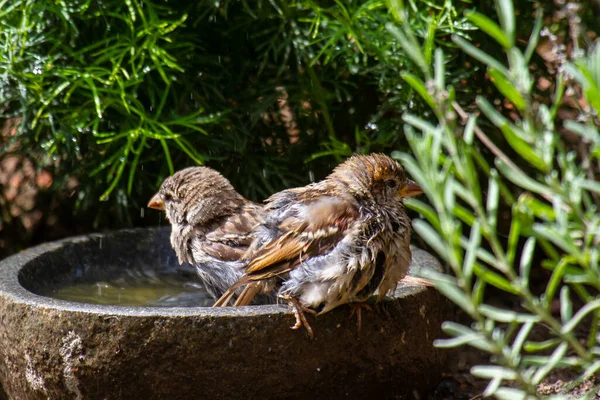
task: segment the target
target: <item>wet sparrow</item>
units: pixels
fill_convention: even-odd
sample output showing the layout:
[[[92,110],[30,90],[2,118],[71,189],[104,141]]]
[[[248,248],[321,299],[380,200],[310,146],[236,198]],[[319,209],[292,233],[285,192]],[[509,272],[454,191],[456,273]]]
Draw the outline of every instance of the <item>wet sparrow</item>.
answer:
[[[334,170],[325,180],[304,187],[285,190],[270,197],[265,204],[265,220],[254,231],[255,238],[244,258],[248,260],[245,274],[214,306],[226,305],[239,286],[246,286],[235,305],[248,305],[255,294],[275,288],[279,297],[288,301],[294,308],[296,315],[296,328],[304,325],[311,337],[312,331],[303,313],[322,314],[340,305],[349,303],[362,304],[378,290],[378,301],[395,288],[407,273],[411,259],[410,243],[411,229],[410,220],[405,211],[403,199],[423,193],[419,185],[407,179],[401,165],[385,155],[373,154],[366,156],[353,156]]]
[[[159,190],[148,203],[148,207],[159,210],[164,210],[172,226],[171,244],[176,253],[180,263],[187,262],[195,267],[208,292],[216,299],[242,277],[244,264],[240,259],[251,242],[251,232],[253,227],[257,225],[262,213],[262,206],[252,203],[236,192],[228,180],[217,172],[207,167],[192,167],[177,172],[164,180]]]

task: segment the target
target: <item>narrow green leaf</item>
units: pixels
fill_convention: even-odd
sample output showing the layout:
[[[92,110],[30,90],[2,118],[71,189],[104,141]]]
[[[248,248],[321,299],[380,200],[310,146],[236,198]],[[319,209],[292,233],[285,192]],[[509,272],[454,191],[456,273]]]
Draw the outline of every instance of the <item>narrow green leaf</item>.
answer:
[[[121,177],[125,167],[128,163],[127,164],[127,160],[132,144],[130,139],[127,145],[124,149],[123,153],[123,157],[119,159],[118,163],[112,165],[118,165],[115,176],[111,183],[104,193],[100,196],[99,201],[107,201],[109,197],[112,192],[116,187]]]
[[[477,279],[473,287],[472,294],[472,300],[474,305],[478,306],[482,304],[485,292],[486,287],[487,289],[487,284],[484,279]]]
[[[599,193],[600,195],[600,182],[584,179],[576,181],[578,182],[576,183],[583,188],[587,190],[592,192]]]
[[[473,270],[477,256],[477,250],[479,249],[481,242],[481,238],[480,223],[476,220],[471,228],[470,237],[465,256],[463,266],[463,270],[465,277],[469,283],[471,281]]]
[[[98,95],[97,89],[91,78],[87,77],[83,78],[92,92],[96,113],[98,117],[98,118],[102,119],[102,111],[100,101],[100,99]]]
[[[517,378],[517,375],[515,371],[508,369],[504,367],[487,365],[477,365],[470,368],[471,374],[477,377],[487,379],[491,379],[497,377],[508,380],[513,380]]]
[[[560,284],[562,279],[570,260],[566,258],[562,258],[554,269],[550,278],[547,285],[544,297],[546,303],[548,306],[553,299]]]
[[[527,103],[524,97],[508,78],[498,70],[493,68],[489,68],[488,71],[492,79],[492,82],[501,93],[512,103],[521,111],[525,111],[527,108]]]
[[[527,393],[522,390],[514,388],[502,387],[495,390],[494,396],[499,400],[527,400]]]
[[[165,155],[165,159],[169,168],[169,171],[170,175],[174,174],[174,167],[171,158],[169,149],[165,139],[160,138],[159,140],[163,149]]]
[[[432,133],[437,130],[436,126],[427,121],[412,114],[408,113],[404,113],[402,116],[402,120],[407,123],[413,126],[421,131],[425,133]],[[421,82],[419,83],[424,85],[425,85]]]
[[[517,357],[520,357],[525,341],[530,333],[534,325],[534,321],[528,321],[523,324],[513,343],[511,349],[510,354],[513,359],[517,359]]]
[[[452,38],[455,44],[459,46],[463,51],[479,61],[494,69],[498,70],[507,76],[508,72],[507,69],[499,62],[493,57],[479,49],[466,40],[457,35],[453,35]]]
[[[499,43],[503,48],[507,49],[512,46],[511,42],[506,35],[498,25],[492,20],[483,14],[473,11],[466,11],[465,14],[466,18],[473,23],[484,32],[486,33]]]
[[[483,393],[484,398],[485,397],[489,397],[493,395],[500,386],[501,385],[503,381],[502,377],[498,376],[494,376],[496,377],[491,378],[486,388]]]
[[[592,142],[596,141],[600,141],[600,134],[597,128],[591,123],[584,124],[571,120],[565,120],[563,123],[564,127],[570,131],[579,135],[583,137]]]
[[[546,203],[538,199],[529,193],[524,193],[519,196],[517,206],[519,213],[533,213],[534,216],[548,222],[552,222],[556,220],[556,215],[553,207]]]
[[[516,253],[519,247],[519,238],[520,238],[522,222],[519,214],[515,210],[515,206],[513,206],[513,210],[511,223],[507,245],[506,260],[507,265],[513,265],[515,259]],[[527,284],[527,280],[523,283]],[[523,281],[521,277],[522,283]]]
[[[600,298],[589,303],[584,306],[575,314],[571,320],[564,324],[561,330],[561,333],[564,334],[571,332],[583,319],[587,314],[600,308]]]
[[[568,254],[579,256],[580,254],[580,250],[573,238],[565,233],[559,231],[552,226],[547,225],[545,224],[537,223],[532,226],[533,232],[558,246]]]
[[[476,313],[474,307],[469,297],[465,294],[463,290],[458,287],[456,282],[448,277],[435,271],[428,269],[424,269],[420,271],[419,275],[433,283],[436,288],[444,295],[470,315],[472,316]]]
[[[524,62],[529,63],[534,52],[537,47],[543,23],[543,8],[539,7],[536,11],[536,18],[533,30],[532,31],[524,55]]]
[[[443,52],[439,47],[435,51],[435,62],[434,67],[436,87],[441,90],[445,90],[445,67],[444,56]]]
[[[486,268],[476,263],[474,267],[474,271],[476,275],[482,279],[487,283],[500,289],[506,292],[518,295],[521,293],[519,289],[515,287],[505,278],[501,275]],[[478,257],[480,256],[482,249],[479,249],[478,253]]]
[[[189,143],[186,139],[182,138],[176,138],[174,139],[173,139],[178,146],[195,162],[199,165],[203,165],[205,163],[204,158],[204,157],[199,154]]]
[[[485,316],[499,322],[509,323],[512,322],[524,323],[529,322],[538,322],[542,319],[538,315],[530,314],[525,314],[519,313],[509,310],[502,309],[488,305],[483,304],[479,306],[479,311]]]
[[[547,171],[547,166],[543,158],[536,154],[535,150],[531,145],[521,138],[517,132],[524,135],[524,132],[519,130],[512,124],[507,121],[505,117],[500,114],[487,100],[482,97],[478,97],[476,101],[481,110],[502,132],[507,141],[514,150],[523,158],[539,170],[543,172]]]
[[[401,76],[427,103],[431,108],[434,112],[437,108],[437,106],[433,98],[429,93],[424,83],[416,76],[409,73],[402,73]]]
[[[544,351],[557,346],[558,344],[562,343],[562,338],[553,338],[541,342],[537,342],[529,341],[525,343],[524,348],[525,352],[535,352]]]
[[[515,28],[515,15],[513,5],[513,0],[497,0],[497,6],[499,18],[503,29],[507,37],[510,42],[510,47],[514,46]]]
[[[519,269],[520,269],[520,278],[524,286],[528,286],[531,268],[534,252],[536,245],[536,237],[529,237],[526,241],[521,254]]]
[[[488,185],[488,189],[486,209],[487,211],[488,223],[492,230],[496,230],[497,224],[497,214],[498,210],[499,194],[498,175],[496,170],[491,170],[490,177]]]
[[[31,125],[31,129],[35,129],[37,125],[38,121],[42,116],[47,106],[63,91],[72,83],[69,81],[65,81],[60,84],[53,90],[48,98],[42,99],[42,106],[38,110],[33,120]]]
[[[472,340],[477,339],[481,339],[481,334],[473,334],[471,335],[465,334],[453,338],[447,339],[436,339],[433,343],[435,347],[440,348],[454,348],[469,344]]]
[[[520,170],[515,170],[507,165],[499,159],[495,159],[496,168],[509,180],[517,186],[535,193],[546,196],[550,198],[554,197],[554,191],[547,186],[529,177]]]
[[[527,366],[532,365],[541,367],[547,365],[549,361],[550,357],[546,356],[526,356],[522,358],[522,363]],[[582,359],[576,356],[571,357],[564,357],[558,361],[555,367],[580,367],[582,363]],[[566,344],[565,342],[560,344]]]
[[[413,228],[416,233],[431,246],[436,253],[447,261],[449,262],[448,255],[448,251],[445,243],[436,231],[429,225],[423,220],[418,219],[413,221]]]
[[[480,350],[493,354],[496,352],[494,345],[487,340],[483,335],[472,330],[464,326],[450,321],[447,321],[442,324],[442,330],[449,335],[455,336],[455,337],[467,335],[471,340],[467,343],[471,346]]]
[[[466,144],[470,146],[471,146],[473,142],[475,126],[476,126],[477,117],[471,114],[469,114],[469,118],[465,127],[465,129],[463,135],[463,139]]]
[[[532,379],[532,383],[535,385],[539,384],[546,375],[556,367],[559,362],[565,355],[568,349],[568,343],[561,343],[554,351],[548,361],[537,370]]]
[[[415,40],[409,40],[408,36],[394,25],[388,22],[385,26],[386,30],[392,34],[398,41],[400,45],[407,55],[411,58],[414,63],[418,65],[426,77],[430,77],[429,66],[427,63],[420,47]]]
[[[570,292],[568,286],[562,286],[560,296],[560,301],[561,319],[563,324],[572,318],[573,306],[570,297]]]
[[[409,198],[405,200],[405,204],[408,208],[413,210],[417,212],[423,216],[438,232],[441,228],[438,214],[437,214],[433,208],[426,203],[422,201],[415,198]]]
[[[427,67],[424,71],[424,76],[429,76],[428,73],[429,67],[431,64],[433,51],[435,44],[436,34],[437,28],[438,30],[437,18],[429,16],[428,21],[427,28],[427,34],[424,42],[422,46],[422,52],[425,63],[424,65]]]

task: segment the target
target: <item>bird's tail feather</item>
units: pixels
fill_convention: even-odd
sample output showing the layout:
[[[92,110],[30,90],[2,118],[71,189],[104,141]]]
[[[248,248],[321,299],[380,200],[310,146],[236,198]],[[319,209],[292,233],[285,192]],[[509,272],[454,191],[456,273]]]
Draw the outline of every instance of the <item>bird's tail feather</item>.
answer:
[[[243,290],[235,301],[234,306],[243,306],[250,305],[254,299],[256,295],[261,289],[262,285],[261,282],[252,282],[245,286]]]

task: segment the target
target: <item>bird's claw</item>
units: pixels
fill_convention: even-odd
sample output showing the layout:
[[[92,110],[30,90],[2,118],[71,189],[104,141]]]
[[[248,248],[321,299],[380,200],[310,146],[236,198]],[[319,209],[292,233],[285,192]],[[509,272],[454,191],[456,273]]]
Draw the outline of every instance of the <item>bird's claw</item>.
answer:
[[[291,298],[285,298],[289,303],[292,307],[294,312],[295,318],[295,324],[289,328],[296,330],[304,326],[310,339],[313,339],[314,335],[314,332],[307,319],[305,313],[316,315],[316,312],[313,310],[303,306],[297,299]]]
[[[351,312],[349,318],[352,318],[356,313],[357,323],[357,328],[359,333],[360,333],[362,325],[362,309],[364,309],[372,313],[373,309],[370,305],[365,302],[352,302],[354,303],[349,303],[349,308],[350,306]]]

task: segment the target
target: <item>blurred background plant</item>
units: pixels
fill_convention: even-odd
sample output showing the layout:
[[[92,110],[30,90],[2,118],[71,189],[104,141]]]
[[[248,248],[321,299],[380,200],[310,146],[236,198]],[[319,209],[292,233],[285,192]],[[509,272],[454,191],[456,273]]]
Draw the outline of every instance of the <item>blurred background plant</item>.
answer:
[[[164,177],[181,168],[195,164],[207,164],[224,173],[243,194],[257,201],[278,190],[324,177],[340,160],[354,152],[387,151],[405,146],[399,109],[428,112],[399,74],[399,70],[418,71],[399,43],[390,40],[384,25],[394,19],[384,0],[323,2],[278,0],[253,2],[233,0],[187,2],[91,0],[60,1],[0,0],[0,122],[3,128],[0,145],[0,256],[38,242],[79,232],[158,223],[158,215],[145,219],[143,208]],[[455,84],[474,74],[457,59],[458,50],[450,40],[450,34],[466,35],[474,28],[462,15],[467,2],[413,0],[407,17],[426,45],[425,57],[430,57],[435,43],[455,55],[448,67]]]
[[[438,120],[429,121],[409,112],[404,114],[405,132],[412,151],[395,153],[414,179],[424,187],[428,200],[411,199],[409,206],[423,217],[412,221],[415,231],[451,268],[451,276],[425,270],[424,276],[469,316],[473,323],[446,322],[443,327],[450,338],[437,341],[439,347],[471,346],[490,355],[488,364],[472,366],[471,374],[489,381],[483,395],[504,399],[531,399],[555,392],[554,398],[597,398],[600,358],[598,326],[600,316],[600,182],[600,119],[600,50],[589,36],[580,14],[590,11],[575,3],[567,3],[552,16],[567,22],[568,34],[563,42],[545,24],[544,10],[540,9],[531,16],[534,22],[529,40],[520,45],[516,33],[517,20],[512,0],[497,0],[497,21],[477,11],[468,11],[467,18],[495,41],[502,51],[493,54],[483,51],[457,35],[452,37],[453,42],[485,67],[490,81],[503,97],[503,102],[495,104],[482,95],[475,99],[476,109],[465,112],[461,98],[447,81],[446,56],[441,48],[436,49],[433,63],[422,63],[421,77],[407,80],[432,108]],[[423,58],[423,44],[413,39],[410,23],[402,18],[397,24],[387,26],[391,33],[412,49],[405,51],[416,61]],[[541,40],[546,41],[554,55],[546,70],[553,72],[540,83],[532,62]],[[565,369],[578,375],[556,391],[550,376],[556,381],[556,372]],[[546,97],[539,96],[540,84],[546,91]]]
[[[226,0],[192,2],[89,0],[60,1],[0,0],[0,233],[0,257],[36,243],[81,232],[161,223],[162,216],[144,214],[145,205],[164,177],[181,168],[203,163],[224,173],[243,194],[256,201],[280,189],[319,180],[351,153],[383,152],[397,156],[426,191],[426,197],[408,202],[415,217],[415,239],[434,250],[450,267],[451,275],[427,275],[468,316],[463,323],[449,322],[444,327],[450,338],[438,343],[445,347],[471,345],[486,355],[471,372],[489,382],[485,394],[507,399],[534,398],[572,388],[586,393],[600,367],[597,328],[599,316],[599,172],[600,51],[596,49],[599,2],[581,2],[405,0],[266,1]],[[563,366],[578,373],[565,388],[543,386]]]

